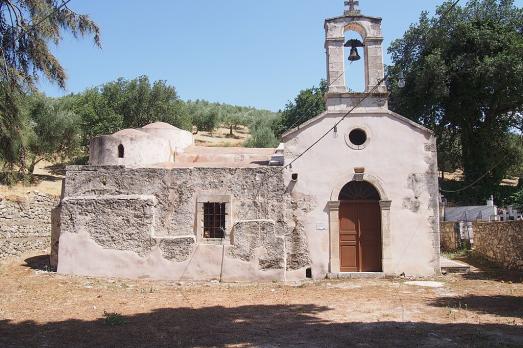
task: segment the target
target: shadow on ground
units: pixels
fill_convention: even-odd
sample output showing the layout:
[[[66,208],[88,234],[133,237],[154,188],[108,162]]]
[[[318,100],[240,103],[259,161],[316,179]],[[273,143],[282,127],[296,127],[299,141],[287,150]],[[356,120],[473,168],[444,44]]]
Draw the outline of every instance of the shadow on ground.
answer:
[[[432,347],[485,346],[523,346],[523,331],[521,327],[508,325],[470,324],[452,324],[379,322],[369,323],[336,323],[322,320],[319,315],[331,309],[312,305],[256,305],[231,308],[217,307],[199,308],[159,309],[152,312],[128,316],[113,315],[106,319],[102,318],[91,321],[71,320],[39,324],[31,321],[16,323],[7,320],[0,320],[0,347],[48,346],[52,347],[61,346],[85,347],[100,346],[134,347],[143,346],[222,347],[228,345],[266,347],[345,347],[357,345],[371,346]]]
[[[52,175],[63,176],[65,175],[66,169],[66,164],[62,163],[57,163],[59,164],[53,164],[45,167],[45,169],[49,171]]]
[[[523,297],[513,296],[505,296],[501,295],[495,296],[478,296],[471,295],[463,297],[444,297],[436,299],[428,304],[428,305],[453,309],[460,309],[472,311],[483,314],[491,314],[504,317],[523,318]]]
[[[510,271],[502,268],[497,265],[474,254],[471,253],[467,255],[455,258],[455,260],[467,263],[477,269],[477,271],[471,272],[463,275],[464,278],[470,280],[491,280],[503,282],[523,283],[523,272],[519,271]]]
[[[24,260],[25,264],[22,266],[36,270],[50,272],[56,271],[51,267],[50,262],[50,256],[48,255],[41,255],[39,256],[31,257]]]

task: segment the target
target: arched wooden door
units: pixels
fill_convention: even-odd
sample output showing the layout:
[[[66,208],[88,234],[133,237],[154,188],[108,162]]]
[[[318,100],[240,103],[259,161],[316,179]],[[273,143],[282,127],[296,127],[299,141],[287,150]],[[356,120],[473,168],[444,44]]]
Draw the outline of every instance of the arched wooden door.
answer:
[[[340,223],[340,272],[382,272],[382,266],[381,212],[379,204],[380,198],[378,191],[370,184],[366,182],[349,182],[342,190],[339,197],[340,205],[339,215]]]

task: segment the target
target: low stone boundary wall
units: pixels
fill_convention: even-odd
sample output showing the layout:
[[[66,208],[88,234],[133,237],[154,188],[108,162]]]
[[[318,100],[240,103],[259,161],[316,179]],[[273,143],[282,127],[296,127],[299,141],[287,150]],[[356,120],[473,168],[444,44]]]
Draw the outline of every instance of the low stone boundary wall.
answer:
[[[42,251],[49,250],[50,246],[51,228],[51,210],[59,203],[59,198],[51,195],[36,192],[32,192],[27,197],[11,196],[0,196],[0,259],[19,256],[29,251]]]
[[[452,222],[441,222],[440,229],[441,237],[440,235],[441,251],[446,252],[452,252],[457,250],[461,248],[462,246],[460,238],[459,227],[458,223]]]
[[[523,221],[515,221],[511,222],[473,223],[474,237],[474,249],[478,254],[495,263],[499,264],[508,269],[515,270],[523,270]]]

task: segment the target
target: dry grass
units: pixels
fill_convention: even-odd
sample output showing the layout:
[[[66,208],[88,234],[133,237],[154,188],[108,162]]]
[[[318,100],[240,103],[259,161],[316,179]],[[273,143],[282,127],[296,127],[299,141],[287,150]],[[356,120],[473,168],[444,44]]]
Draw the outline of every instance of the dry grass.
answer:
[[[233,137],[230,137],[230,129],[221,127],[217,129],[212,133],[206,132],[198,132],[195,136],[195,140],[196,144],[200,146],[219,147],[242,147],[245,142],[249,137],[250,133],[248,128],[244,126],[240,126],[233,131]]]
[[[38,163],[35,169],[35,175],[36,183],[29,184],[19,183],[11,187],[3,185],[0,185],[0,196],[16,196],[25,197],[31,192],[37,191],[43,193],[59,196],[61,193],[63,174],[56,171],[56,166],[51,163],[44,161]]]
[[[443,288],[429,288],[406,285],[403,279],[334,281],[294,283],[246,284],[186,283],[120,280],[65,276],[45,271],[45,256],[3,264],[0,269],[0,346],[134,346],[261,347],[297,346],[304,347],[399,346],[457,347],[462,346],[523,346],[523,284],[492,278],[482,273],[466,276],[455,275],[433,279],[444,284]]]

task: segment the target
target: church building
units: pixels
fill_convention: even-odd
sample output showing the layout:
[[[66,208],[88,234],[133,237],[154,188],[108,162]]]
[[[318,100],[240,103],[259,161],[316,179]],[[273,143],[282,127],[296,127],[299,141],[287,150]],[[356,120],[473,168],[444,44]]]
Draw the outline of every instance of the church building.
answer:
[[[325,112],[285,133],[278,149],[206,148],[194,145],[192,134],[163,123],[156,123],[140,129],[130,129],[91,140],[89,166],[68,166],[60,204],[53,213],[52,259],[60,273],[94,276],[180,280],[273,281],[368,276],[431,276],[439,273],[439,202],[436,139],[431,131],[389,110],[383,60],[381,18],[365,16],[359,11],[359,1],[346,1],[344,15],[325,20],[328,89]],[[349,61],[360,61],[360,52],[364,58],[365,90],[355,94],[346,87],[346,74]],[[359,38],[348,38],[352,32]]]

